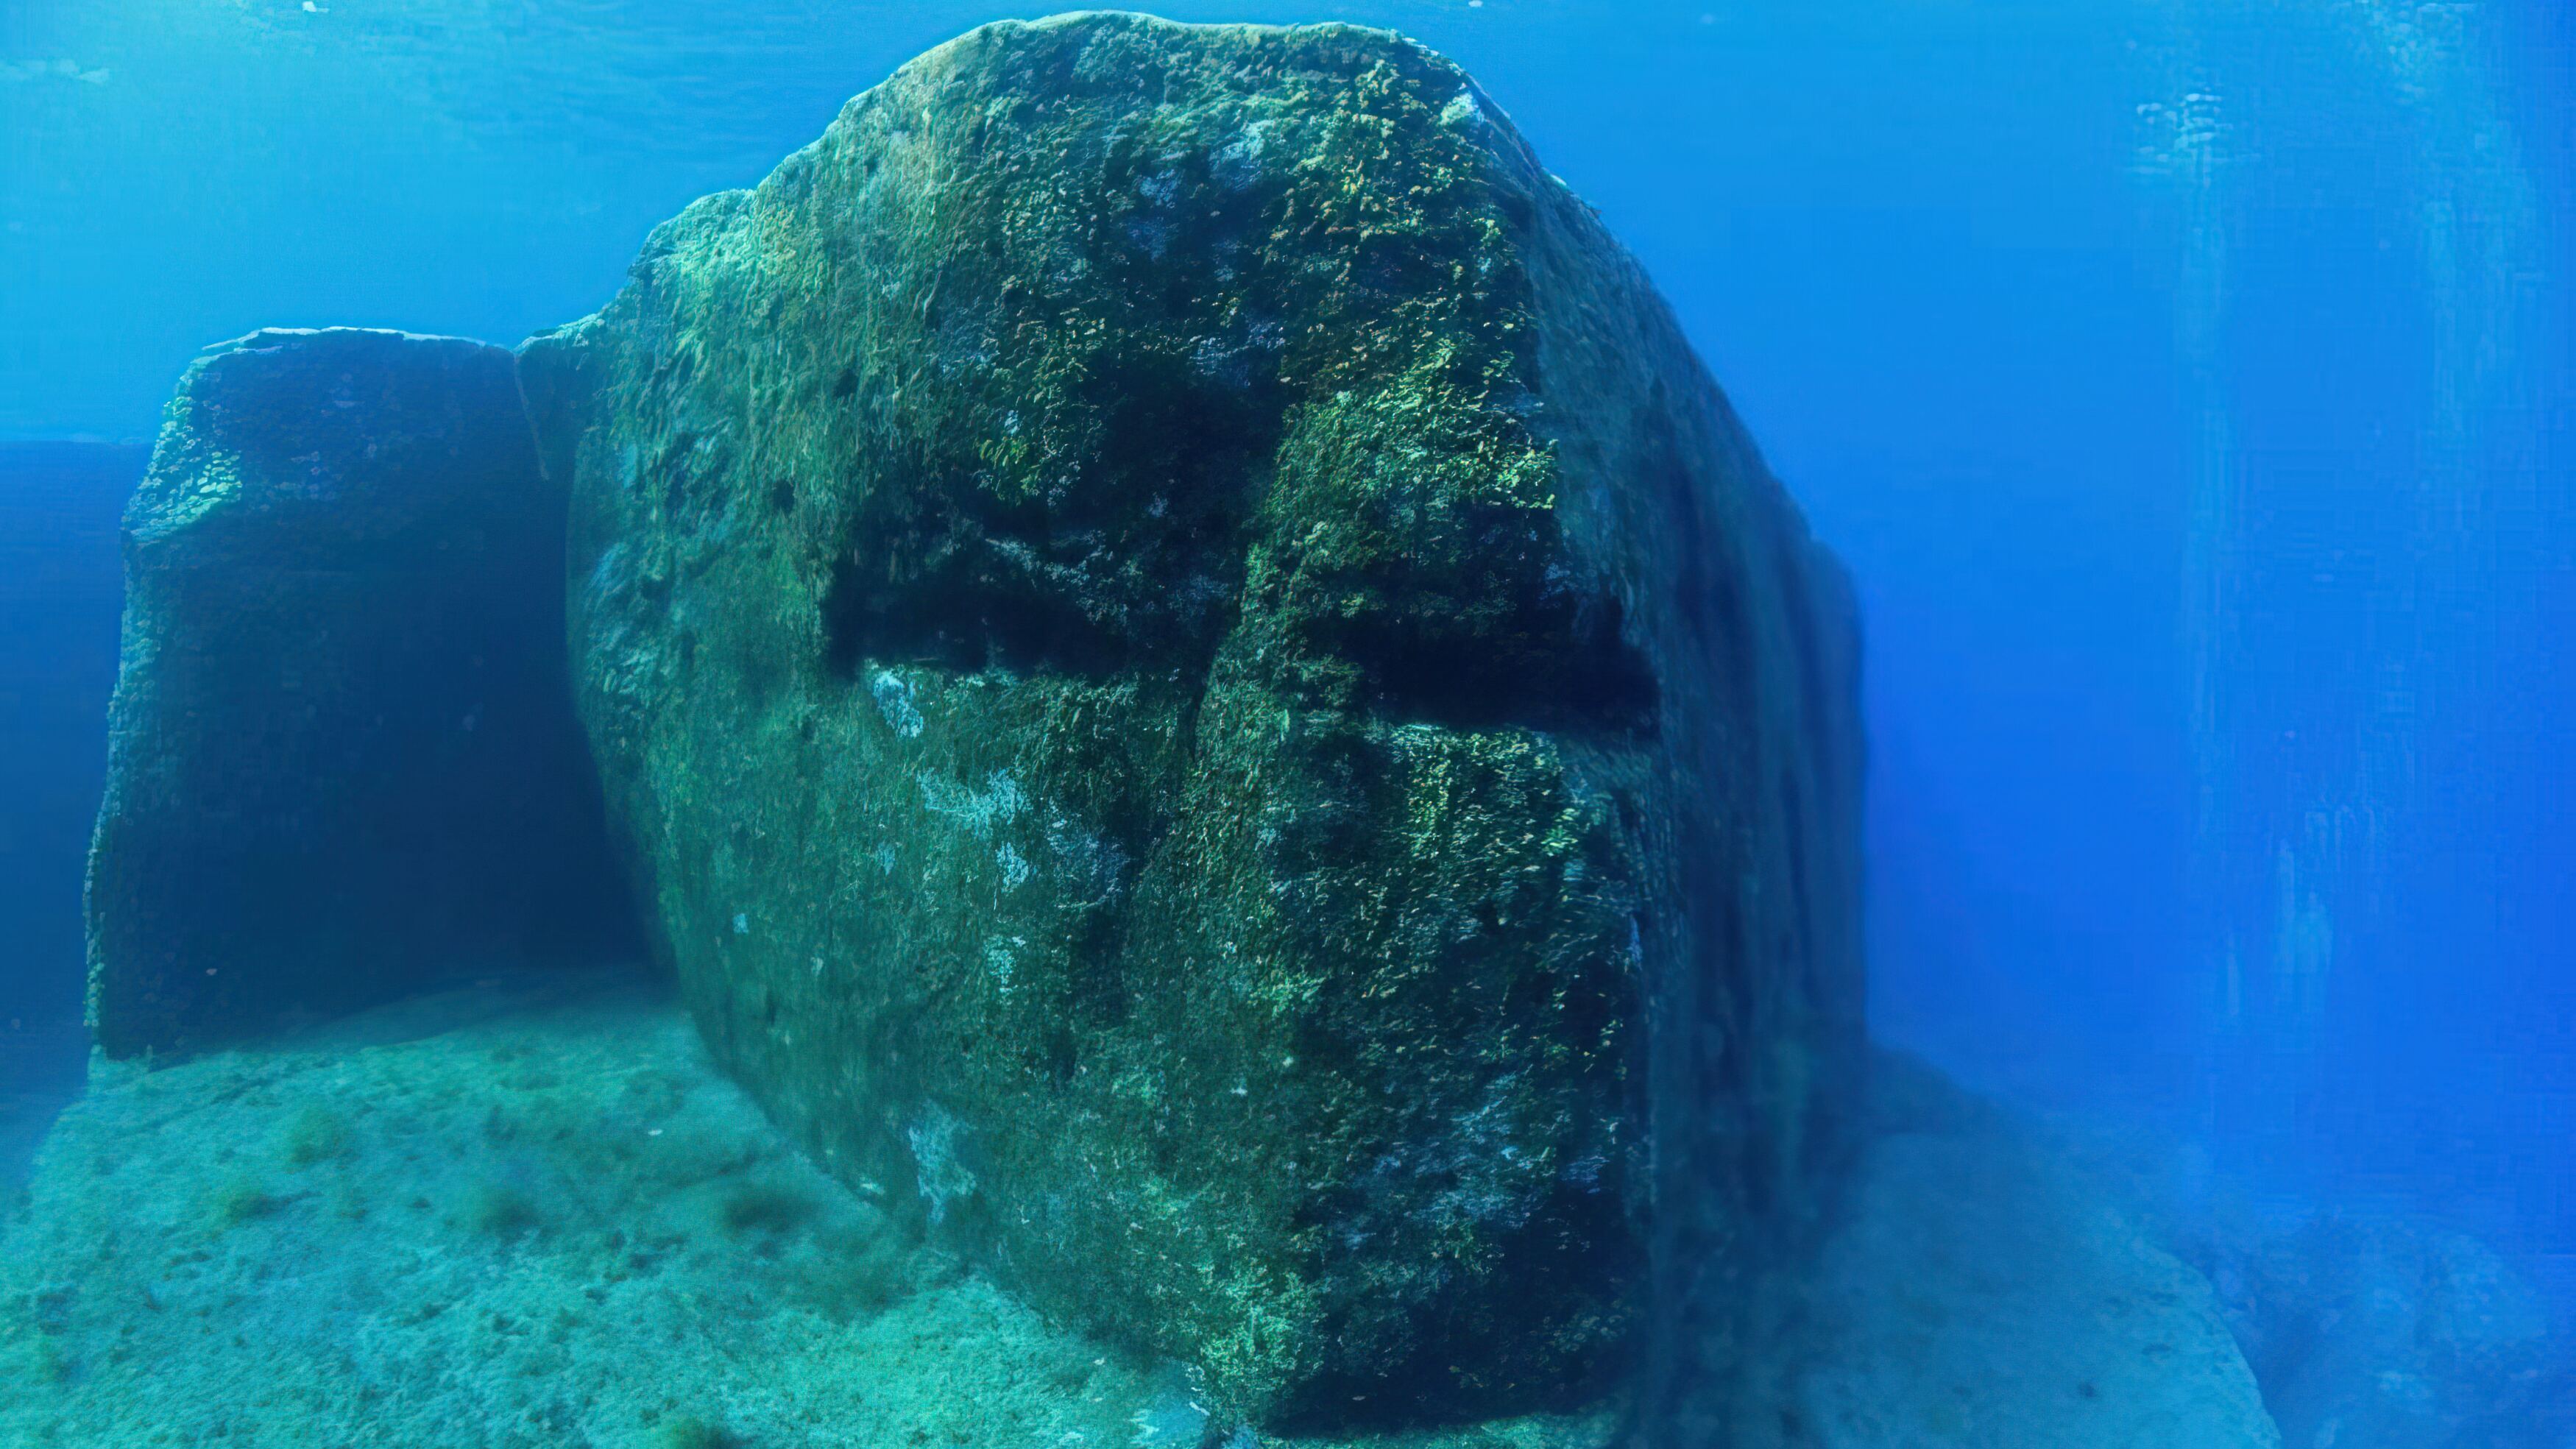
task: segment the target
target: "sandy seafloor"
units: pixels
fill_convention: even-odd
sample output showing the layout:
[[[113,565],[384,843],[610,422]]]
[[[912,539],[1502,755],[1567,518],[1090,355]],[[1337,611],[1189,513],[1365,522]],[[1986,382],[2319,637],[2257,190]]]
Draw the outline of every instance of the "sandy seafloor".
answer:
[[[1205,1426],[1180,1375],[1058,1331],[946,1257],[915,1245],[872,1203],[814,1170],[709,1061],[682,1013],[661,997],[619,980],[514,983],[403,1004],[280,1043],[159,1067],[95,1062],[88,1090],[53,1126],[0,1246],[0,1446],[150,1446],[716,1446],[1197,1446]],[[1537,1419],[1420,1441],[1514,1449],[1566,1449],[1599,1441],[1599,1426]]]
[[[380,1010],[286,1040],[154,1067],[93,1061],[88,1087],[41,1144],[0,1237],[0,1446],[165,1446],[663,1449],[1111,1449],[1252,1449],[1587,1449],[1610,1437],[1609,1418],[1532,1418],[1369,1439],[1269,1440],[1207,1424],[1184,1375],[1054,1327],[951,1259],[910,1239],[872,1199],[817,1172],[713,1066],[679,1008],[629,977],[510,980]],[[2212,1284],[2066,1158],[1952,1093],[1900,1082],[1818,1276],[1780,1412],[1800,1441],[1845,1449],[2266,1449],[2281,1442]]]

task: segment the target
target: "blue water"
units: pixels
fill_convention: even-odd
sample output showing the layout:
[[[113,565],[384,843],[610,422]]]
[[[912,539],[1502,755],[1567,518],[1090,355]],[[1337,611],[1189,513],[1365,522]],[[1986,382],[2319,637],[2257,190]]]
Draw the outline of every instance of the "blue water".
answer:
[[[2221,1161],[2317,1199],[2387,1204],[2476,1231],[2576,1298],[2576,560],[2576,14],[2560,0],[2475,4],[2069,0],[1333,3],[1165,6],[1178,19],[1357,20],[1405,29],[1463,61],[1646,264],[1820,531],[1857,573],[1869,632],[1873,1018],[1881,1035],[2026,1103],[2145,1118],[2206,1141]],[[705,190],[747,183],[820,130],[844,98],[932,42],[1009,11],[958,3],[421,0],[10,0],[0,36],[0,438],[145,440],[172,379],[198,346],[263,325],[365,324],[512,340],[603,302],[647,228]],[[8,1013],[59,1014],[76,992],[76,791],[95,787],[108,550],[95,509],[131,456],[35,464],[12,452],[10,487],[67,488],[61,512],[9,504],[6,600]],[[90,582],[58,593],[17,586],[38,563]]]
[[[87,1046],[80,1027],[82,924],[78,908],[83,858],[105,771],[105,709],[114,678],[120,584],[116,529],[120,503],[143,469],[142,449],[99,444],[23,443],[0,445],[0,628],[0,855],[0,917],[10,922],[10,964],[0,971],[0,1184],[11,1180],[53,1107],[76,1085]]]

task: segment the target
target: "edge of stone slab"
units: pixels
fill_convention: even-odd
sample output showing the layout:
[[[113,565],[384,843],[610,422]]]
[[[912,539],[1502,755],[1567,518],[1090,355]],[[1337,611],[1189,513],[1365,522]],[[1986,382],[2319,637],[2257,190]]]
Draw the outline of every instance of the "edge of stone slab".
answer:
[[[453,344],[503,351],[510,350],[476,338],[450,334],[423,333],[400,329],[335,325],[320,327],[260,327],[239,336],[208,344],[198,349],[198,356],[203,357],[256,349],[252,344],[275,338],[281,345],[288,340],[353,337],[382,338],[414,343]]]
[[[515,350],[471,337],[372,327],[330,326],[322,327],[264,327],[201,347],[179,374],[163,404],[160,423],[149,446],[146,470],[130,496],[119,526],[128,544],[151,545],[196,521],[221,499],[201,499],[193,506],[171,493],[164,462],[175,462],[189,447],[209,443],[222,428],[204,428],[197,410],[200,404],[220,404],[222,382],[208,380],[234,358],[274,356],[296,350],[340,348],[353,356],[410,349],[459,360],[490,354],[516,377]],[[528,412],[522,397],[520,411],[524,421]]]

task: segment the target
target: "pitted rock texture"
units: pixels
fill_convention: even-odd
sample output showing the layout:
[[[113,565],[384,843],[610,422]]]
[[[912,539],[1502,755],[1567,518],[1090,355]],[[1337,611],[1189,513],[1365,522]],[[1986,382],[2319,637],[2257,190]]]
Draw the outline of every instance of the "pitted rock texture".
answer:
[[[1391,35],[1351,28],[1204,28],[1094,15],[981,29],[906,66],[754,190],[708,197],[656,232],[612,306],[526,346],[520,370],[549,471],[572,488],[572,645],[577,697],[664,953],[719,1059],[841,1176],[971,1249],[1044,1310],[1193,1366],[1218,1417],[1272,1424],[1513,1410],[1623,1389],[1651,1442],[1701,1443],[1732,1430],[1770,1332],[1766,1274],[1794,1259],[1824,1196],[1858,1058],[1856,639],[1844,587],[1637,267],[1455,66]]]
[[[457,975],[544,960],[608,958],[635,949],[630,906],[609,851],[599,790],[565,684],[562,611],[563,493],[539,474],[508,351],[464,340],[335,329],[260,332],[210,352],[183,379],[124,524],[127,589],[121,671],[111,711],[109,779],[89,861],[90,1015],[99,1043],[113,1056],[196,1047],[390,999]]]

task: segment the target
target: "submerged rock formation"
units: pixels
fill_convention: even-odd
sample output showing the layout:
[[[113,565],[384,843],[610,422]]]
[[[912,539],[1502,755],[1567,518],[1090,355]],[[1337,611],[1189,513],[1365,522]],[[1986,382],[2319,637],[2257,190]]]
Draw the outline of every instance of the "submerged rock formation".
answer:
[[[112,708],[110,776],[89,865],[90,1013],[99,1043],[113,1056],[196,1045],[395,997],[444,979],[543,957],[585,958],[632,949],[629,910],[608,852],[596,782],[565,688],[562,623],[563,493],[539,475],[507,351],[464,340],[341,330],[257,333],[210,353],[180,383],[147,477],[126,513],[127,604],[122,670]]]
[[[2154,1221],[2050,1141],[2045,1129],[1960,1090],[1920,1063],[1889,1055],[1872,1074],[1873,1131],[1808,1296],[1809,1361],[1792,1402],[1802,1443],[1840,1449],[2277,1449],[2283,1444],[2209,1282],[2155,1240]]]
[[[1584,1395],[1629,1366],[1648,1442],[1706,1444],[1735,1429],[1771,1331],[1767,1271],[1794,1260],[1823,1198],[1860,1048],[1854,627],[1842,584],[1637,267],[1454,66],[1382,32],[1191,27],[1101,15],[984,28],[903,68],[755,190],[707,198],[656,232],[613,305],[524,349],[521,373],[550,473],[572,489],[572,661],[579,703],[657,938],[717,1057],[841,1177],[970,1247],[1043,1310],[1193,1365],[1219,1415],[1275,1423],[1426,1411],[1488,1413]]]

